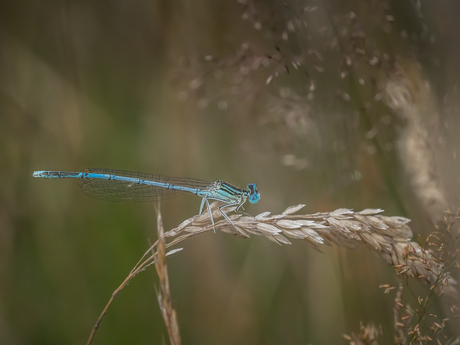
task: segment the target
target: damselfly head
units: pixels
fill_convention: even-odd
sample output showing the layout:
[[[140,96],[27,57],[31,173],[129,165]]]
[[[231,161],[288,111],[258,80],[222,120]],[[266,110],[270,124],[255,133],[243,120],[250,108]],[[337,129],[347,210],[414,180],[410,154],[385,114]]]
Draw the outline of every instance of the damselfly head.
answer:
[[[257,203],[260,199],[260,194],[257,189],[256,185],[251,183],[252,184],[248,184],[247,188],[249,191],[249,202],[253,204]]]

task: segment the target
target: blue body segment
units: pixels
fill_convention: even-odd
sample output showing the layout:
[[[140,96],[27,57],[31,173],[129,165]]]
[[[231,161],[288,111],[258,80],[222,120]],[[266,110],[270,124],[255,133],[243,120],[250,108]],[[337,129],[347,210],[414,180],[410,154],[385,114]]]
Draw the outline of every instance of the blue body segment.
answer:
[[[78,179],[83,193],[91,197],[111,201],[139,202],[159,200],[175,196],[180,193],[186,192],[194,194],[202,198],[200,213],[206,203],[213,225],[214,224],[208,200],[216,200],[225,203],[219,209],[221,213],[229,222],[233,224],[226,214],[222,211],[222,207],[237,206],[237,212],[249,198],[249,203],[258,203],[260,196],[255,184],[249,184],[246,189],[241,189],[220,180],[213,182],[187,178],[178,178],[152,174],[110,169],[92,168],[79,172],[49,171],[37,171],[33,172],[33,177],[50,179],[63,178],[74,178]]]

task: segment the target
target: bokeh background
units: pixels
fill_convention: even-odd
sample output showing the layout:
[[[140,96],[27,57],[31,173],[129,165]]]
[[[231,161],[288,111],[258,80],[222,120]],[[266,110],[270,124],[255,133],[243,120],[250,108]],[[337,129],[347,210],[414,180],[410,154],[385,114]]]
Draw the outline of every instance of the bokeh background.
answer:
[[[288,206],[304,202],[307,213],[345,208],[383,208],[386,214],[409,217],[413,231],[426,237],[444,209],[456,207],[458,192],[458,89],[460,52],[459,3],[454,1],[276,1],[32,1],[3,1],[0,6],[0,313],[0,344],[83,344],[109,297],[157,236],[153,204],[117,204],[90,199],[81,193],[76,180],[42,180],[31,178],[34,170],[78,171],[88,167],[103,167],[213,180],[222,179],[242,187],[253,181],[260,188],[262,201],[245,209],[253,215],[266,211],[280,212]],[[327,246],[320,254],[301,241],[281,247],[263,238],[240,239],[221,233],[199,235],[181,244],[184,250],[168,258],[172,297],[184,344],[345,344],[342,334],[358,331],[360,320],[383,326],[383,343],[393,343],[393,294],[384,294],[379,284],[399,284],[393,270],[369,249],[359,246],[354,250]],[[136,277],[115,300],[98,330],[94,344],[152,344],[169,343],[156,298],[157,277],[153,268]],[[199,211],[200,199],[185,195],[165,201],[161,205],[166,231]]]

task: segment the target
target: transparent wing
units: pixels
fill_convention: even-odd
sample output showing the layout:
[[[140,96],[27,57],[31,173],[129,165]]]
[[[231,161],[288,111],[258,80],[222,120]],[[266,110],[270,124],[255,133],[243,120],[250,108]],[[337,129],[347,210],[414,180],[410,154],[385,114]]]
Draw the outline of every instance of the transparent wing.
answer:
[[[84,173],[111,175],[133,178],[162,183],[169,183],[176,186],[184,187],[184,190],[175,190],[147,184],[139,184],[131,182],[93,177],[89,178],[79,178],[79,182],[83,193],[93,198],[118,202],[145,202],[169,198],[188,191],[187,188],[196,188],[206,190],[213,182],[187,178],[178,178],[146,173],[135,172],[119,170],[96,168],[84,169]]]

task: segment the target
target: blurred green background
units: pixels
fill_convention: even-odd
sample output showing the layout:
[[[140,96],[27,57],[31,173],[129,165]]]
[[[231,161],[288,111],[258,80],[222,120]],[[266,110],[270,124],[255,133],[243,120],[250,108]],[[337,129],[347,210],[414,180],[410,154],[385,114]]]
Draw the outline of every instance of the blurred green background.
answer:
[[[245,209],[253,215],[266,211],[280,212],[290,205],[305,203],[307,213],[345,208],[384,208],[387,215],[409,216],[414,233],[426,234],[433,229],[430,222],[458,198],[458,145],[457,92],[459,49],[458,3],[418,1],[209,1],[28,1],[3,1],[0,7],[0,331],[0,344],[83,344],[108,299],[156,237],[156,222],[152,204],[118,204],[89,199],[80,192],[77,180],[33,180],[33,170],[79,171],[87,167],[103,167],[213,180],[221,179],[242,187],[253,181],[260,189],[262,201]],[[220,233],[206,233],[180,244],[185,250],[168,258],[171,290],[184,344],[345,344],[342,334],[358,331],[360,320],[383,326],[385,343],[393,343],[393,295],[384,295],[379,284],[399,282],[391,269],[371,250],[360,246],[354,251],[333,247],[318,253],[301,241],[281,247],[263,238],[240,239]],[[97,332],[94,344],[152,344],[169,343],[156,298],[157,277],[153,267],[135,278],[116,298]],[[199,212],[200,199],[186,195],[161,202],[166,231]]]

